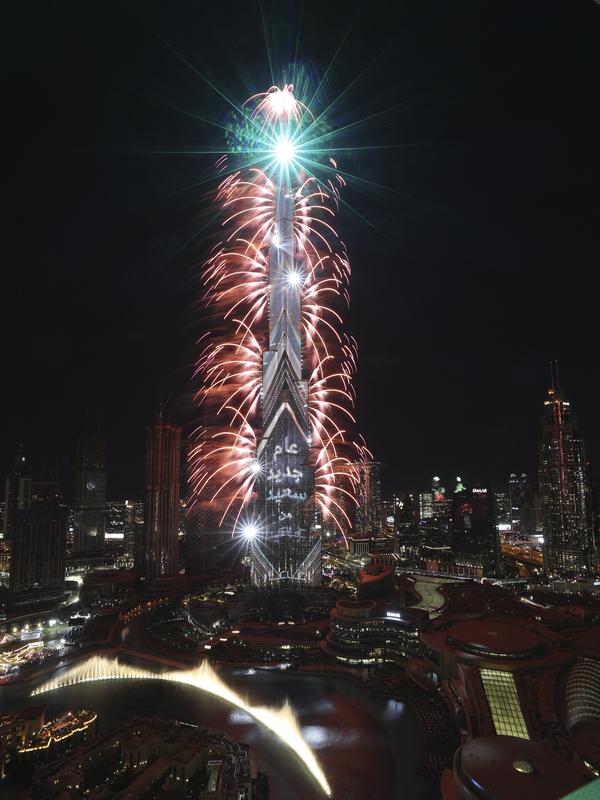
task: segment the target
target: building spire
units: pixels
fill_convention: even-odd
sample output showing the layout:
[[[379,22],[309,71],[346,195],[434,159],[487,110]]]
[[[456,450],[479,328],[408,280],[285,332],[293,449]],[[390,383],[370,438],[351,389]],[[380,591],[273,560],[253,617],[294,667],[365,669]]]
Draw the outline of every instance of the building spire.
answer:
[[[163,422],[164,415],[164,411],[170,400],[172,396],[172,391],[165,400],[161,399],[159,402],[159,408],[157,418],[159,422]]]
[[[555,359],[550,361],[551,388],[557,392],[560,388],[560,383],[559,372],[558,361],[559,360]]]

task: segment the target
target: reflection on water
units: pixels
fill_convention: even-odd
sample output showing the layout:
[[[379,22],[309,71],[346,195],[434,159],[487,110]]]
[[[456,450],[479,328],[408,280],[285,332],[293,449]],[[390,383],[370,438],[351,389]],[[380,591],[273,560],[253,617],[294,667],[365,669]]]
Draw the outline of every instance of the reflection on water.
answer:
[[[281,706],[254,705],[238,693],[216,673],[208,660],[204,660],[197,666],[164,673],[154,673],[145,667],[133,666],[118,659],[95,655],[73,666],[64,673],[57,674],[32,691],[32,695],[44,694],[67,686],[118,680],[138,682],[148,680],[162,680],[170,684],[182,684],[214,696],[242,710],[276,734],[299,758],[317,781],[326,795],[331,797],[331,789],[320,765],[304,739],[293,708],[287,701]]]
[[[329,676],[316,678],[292,673],[269,673],[259,670],[249,676],[246,669],[221,669],[222,677],[253,704],[280,705],[288,697],[295,710],[304,736],[317,753],[336,800],[416,800],[421,786],[416,772],[419,758],[419,740],[411,712],[401,703],[372,697],[350,681]],[[235,740],[248,743],[252,749],[254,767],[268,774],[271,800],[323,800],[323,794],[287,747],[242,711],[188,687],[157,681],[135,682],[108,681],[61,689],[38,698],[47,705],[47,718],[73,707],[90,707],[100,713],[101,730],[135,714],[173,719],[223,731]],[[30,704],[29,691],[35,686],[34,682],[2,687],[2,708],[17,708]]]
[[[331,713],[334,709],[334,705],[329,699],[323,698],[319,698],[318,696],[314,698],[312,705],[313,712],[323,714]]]
[[[348,747],[352,747],[359,743],[363,737],[360,731],[355,729],[351,730],[342,730],[338,727],[334,728],[316,725],[302,726],[302,733],[304,738],[312,749],[321,749],[334,746]]]
[[[233,709],[230,713],[228,718],[231,724],[252,724],[253,720],[250,714],[240,709]]]
[[[391,699],[387,699],[381,713],[382,718],[386,720],[394,720],[408,713],[408,712],[404,703]]]

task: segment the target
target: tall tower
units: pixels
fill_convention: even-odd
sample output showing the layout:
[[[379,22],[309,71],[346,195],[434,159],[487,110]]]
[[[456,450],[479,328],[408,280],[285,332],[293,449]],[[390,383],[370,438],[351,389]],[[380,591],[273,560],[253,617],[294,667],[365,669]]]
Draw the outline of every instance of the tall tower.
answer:
[[[228,535],[240,555],[249,557],[253,581],[259,586],[282,581],[313,585],[321,580],[321,530],[336,531],[342,540],[352,524],[348,506],[355,499],[357,480],[353,466],[364,450],[355,438],[353,379],[356,371],[357,343],[343,328],[343,312],[349,301],[350,263],[333,224],[345,181],[334,158],[323,159],[321,148],[312,146],[317,121],[293,93],[293,86],[286,85],[249,98],[241,123],[230,130],[233,147],[215,163],[222,176],[215,199],[222,213],[223,239],[212,249],[203,273],[208,324],[196,366],[198,422],[190,452],[190,516],[196,515],[212,541]]]
[[[495,494],[490,486],[476,486],[471,490],[472,506],[470,533],[467,540],[467,552],[477,556],[481,559],[484,576],[500,577],[502,573],[496,509]]]
[[[381,487],[381,463],[365,459],[353,465],[357,473],[356,506],[353,513],[354,521],[354,534],[358,537],[379,537],[383,531]]]
[[[162,416],[153,425],[146,428],[146,485],[143,548],[140,555],[142,563],[138,567],[144,578],[153,581],[177,577],[179,573],[179,556],[178,539],[180,504],[180,468],[181,428],[175,425],[163,422]]]
[[[572,576],[588,576],[596,571],[596,558],[593,534],[590,491],[586,473],[584,442],[578,431],[576,417],[571,405],[557,385],[548,389],[541,421],[541,435],[539,449],[539,486],[545,538],[545,570],[549,575]]]
[[[14,518],[17,512],[28,511],[31,505],[32,481],[30,474],[29,465],[24,453],[23,446],[20,445],[16,455],[12,475],[5,480],[5,500],[3,526],[0,536],[5,539],[9,539]]]
[[[296,251],[294,233],[294,205],[288,163],[282,158],[274,175],[277,181],[275,234],[271,239],[268,255],[269,267],[269,349],[263,353],[262,388],[262,427],[257,449],[257,462],[261,469],[257,506],[259,523],[250,529],[251,572],[253,581],[259,585],[281,580],[294,581],[315,584],[321,581],[321,543],[319,537],[311,534],[311,520],[314,515],[314,472],[310,462],[310,425],[308,409],[308,382],[302,373],[302,320],[301,295],[307,267]]]
[[[11,558],[9,588],[9,605],[14,609],[36,605],[43,605],[59,601],[64,595],[67,516],[66,509],[59,507],[58,502],[51,500],[35,500],[31,509],[18,511],[13,518],[12,525]]]
[[[526,474],[522,473],[519,475],[515,473],[511,473],[509,478],[510,520],[513,534],[528,536],[535,531],[535,509],[533,493]]]
[[[78,436],[76,452],[75,519],[75,532],[72,559],[88,566],[102,563],[104,558],[105,538],[105,512],[106,490],[105,447],[104,437],[99,433],[85,433]]]

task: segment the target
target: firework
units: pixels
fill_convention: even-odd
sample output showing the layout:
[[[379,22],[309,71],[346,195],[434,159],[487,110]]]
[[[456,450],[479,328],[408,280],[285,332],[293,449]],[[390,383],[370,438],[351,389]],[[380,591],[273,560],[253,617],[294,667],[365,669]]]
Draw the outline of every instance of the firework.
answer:
[[[222,156],[215,165],[222,178],[216,194],[223,234],[204,266],[204,302],[212,330],[201,341],[195,376],[199,386],[196,397],[200,420],[189,459],[193,509],[204,505],[219,511],[219,524],[230,526],[234,535],[248,529],[247,512],[256,501],[268,468],[261,445],[266,415],[265,378],[272,352],[283,341],[299,387],[297,407],[306,408],[308,456],[314,481],[314,501],[326,523],[331,521],[343,536],[350,526],[349,509],[354,499],[354,462],[364,457],[364,446],[354,438],[354,391],[352,383],[356,370],[357,342],[343,330],[343,314],[349,302],[350,263],[334,225],[344,181],[332,157],[317,165],[310,144],[310,129],[314,122],[309,109],[295,98],[291,84],[252,97],[244,106],[244,127],[253,161],[240,165],[229,155]],[[295,327],[289,321],[297,311],[300,324]]]

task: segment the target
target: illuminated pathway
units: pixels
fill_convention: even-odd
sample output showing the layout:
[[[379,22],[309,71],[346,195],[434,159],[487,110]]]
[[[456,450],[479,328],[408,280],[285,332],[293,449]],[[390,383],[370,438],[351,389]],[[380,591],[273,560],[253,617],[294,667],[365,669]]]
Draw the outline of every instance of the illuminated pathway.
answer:
[[[287,701],[280,709],[261,706],[254,706],[247,702],[223,682],[205,660],[200,666],[190,669],[158,674],[142,668],[120,663],[117,659],[109,659],[99,656],[95,656],[73,667],[65,673],[53,678],[32,691],[32,696],[72,685],[105,680],[142,679],[162,680],[189,685],[218,697],[241,709],[272,731],[290,748],[294,751],[318,783],[327,796],[331,797],[331,790],[326,778],[313,753],[303,736],[293,711]]]

